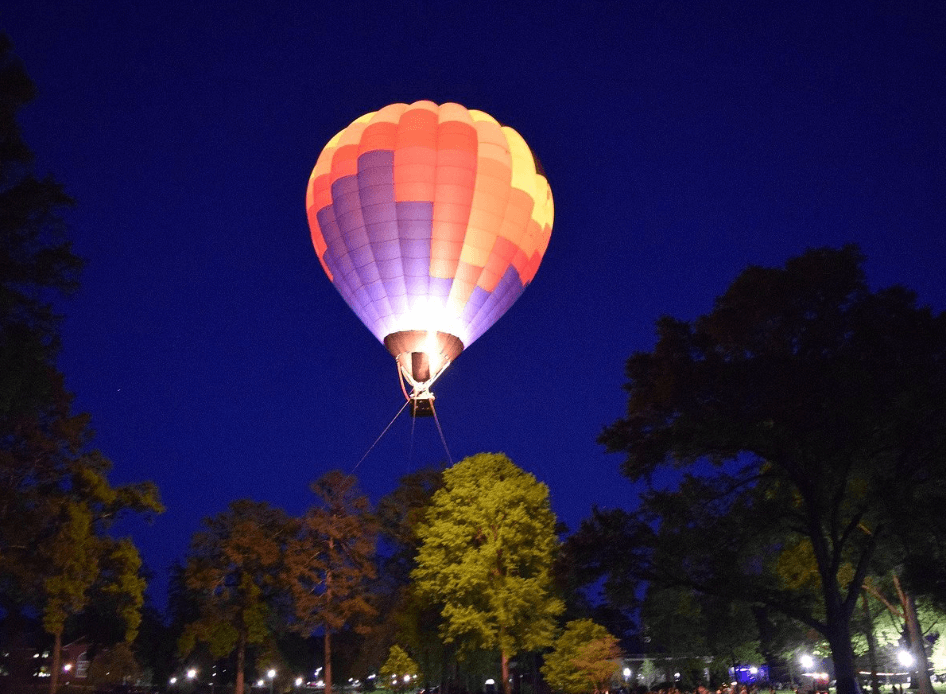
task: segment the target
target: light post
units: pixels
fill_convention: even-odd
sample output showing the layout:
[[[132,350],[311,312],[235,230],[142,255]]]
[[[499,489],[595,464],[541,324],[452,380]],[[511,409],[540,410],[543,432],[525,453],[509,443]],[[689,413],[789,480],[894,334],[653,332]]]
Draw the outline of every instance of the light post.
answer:
[[[295,680],[295,687],[298,688],[302,685],[303,681],[303,677],[297,677]]]
[[[625,686],[625,688],[627,688],[629,679],[631,675],[632,670],[628,667],[624,667],[623,670],[623,674]]]
[[[273,685],[276,674],[276,669],[271,669],[267,672],[267,676],[269,680],[269,684],[270,694],[272,694],[273,690]]]
[[[801,665],[809,671],[813,668],[814,662],[812,656],[807,654],[802,654],[799,659]]]

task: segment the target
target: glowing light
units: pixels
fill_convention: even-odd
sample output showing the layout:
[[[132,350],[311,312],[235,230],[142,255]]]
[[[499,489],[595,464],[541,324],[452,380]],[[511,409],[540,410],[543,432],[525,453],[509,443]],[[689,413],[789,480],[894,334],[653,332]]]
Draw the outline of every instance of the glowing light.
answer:
[[[912,654],[908,651],[904,650],[900,650],[898,653],[898,660],[900,664],[906,667],[912,666],[915,660]]]
[[[193,668],[188,670],[186,674],[188,679],[192,680],[196,678],[197,673],[196,669],[193,669]]]
[[[803,654],[805,655],[800,656],[799,660],[803,667],[808,668],[813,667],[813,657],[807,654]]]

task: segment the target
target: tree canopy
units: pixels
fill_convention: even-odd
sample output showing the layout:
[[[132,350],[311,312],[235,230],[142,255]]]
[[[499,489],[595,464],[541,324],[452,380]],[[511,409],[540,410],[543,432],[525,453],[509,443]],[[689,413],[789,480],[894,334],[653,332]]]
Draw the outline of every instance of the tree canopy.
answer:
[[[563,631],[556,639],[551,652],[546,655],[542,671],[547,683],[556,691],[561,691],[567,694],[580,694],[590,691],[599,692],[607,690],[609,684],[620,668],[621,651],[617,639],[602,626],[589,619],[568,621]]]
[[[380,684],[397,692],[402,692],[412,688],[411,681],[416,682],[419,674],[419,670],[417,665],[404,649],[397,645],[393,645],[389,650],[387,659],[378,672],[380,679]]]
[[[372,514],[368,498],[359,492],[356,477],[336,470],[325,474],[311,485],[318,501],[302,518],[299,531],[288,544],[285,557],[286,572],[294,609],[293,627],[307,637],[320,628],[323,632],[325,693],[332,694],[332,634],[348,627],[364,631],[366,619],[377,613],[368,596],[369,581],[376,576],[374,559],[377,537],[377,522]]]
[[[554,635],[555,617],[563,611],[563,604],[551,591],[551,566],[558,547],[554,515],[550,508],[547,487],[519,468],[504,455],[483,453],[468,457],[444,472],[444,487],[436,492],[425,520],[418,528],[421,545],[413,574],[418,592],[444,604],[441,634],[449,642],[457,641],[462,649],[497,648],[500,652],[504,691],[509,689],[509,659],[522,651],[549,646]]]
[[[626,523],[624,537],[634,537],[639,574],[775,607],[822,633],[830,643],[840,694],[857,692],[850,638],[850,619],[877,544],[894,535],[894,522],[908,522],[903,511],[921,493],[925,504],[943,504],[930,481],[944,479],[946,457],[946,317],[918,305],[915,295],[900,286],[872,291],[865,277],[861,252],[850,246],[839,249],[814,249],[788,261],[783,268],[749,267],[715,303],[711,312],[692,321],[661,318],[654,350],[633,354],[627,362],[628,413],[604,430],[599,440],[611,451],[625,454],[623,471],[631,480],[652,481],[674,467],[684,472],[681,484],[650,488],[640,512],[623,520],[599,515],[598,530]],[[817,595],[800,595],[780,585],[776,567],[780,553],[802,538],[810,544],[819,580]]]
[[[204,521],[205,529],[193,536],[185,570],[185,584],[197,604],[198,616],[186,628],[180,639],[179,650],[183,655],[190,653],[199,642],[207,643],[214,658],[236,653],[236,671],[235,694],[243,694],[245,681],[245,655],[249,645],[263,643],[271,637],[273,606],[281,587],[278,579],[285,546],[293,531],[294,525],[284,512],[265,503],[248,500],[238,500],[230,504],[228,510]]]

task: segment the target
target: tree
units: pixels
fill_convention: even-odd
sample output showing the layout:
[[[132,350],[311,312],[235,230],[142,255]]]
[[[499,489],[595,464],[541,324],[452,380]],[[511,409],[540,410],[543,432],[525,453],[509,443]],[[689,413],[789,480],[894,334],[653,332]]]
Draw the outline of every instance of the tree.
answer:
[[[379,670],[380,681],[384,687],[399,692],[403,692],[408,689],[411,681],[416,681],[419,674],[418,666],[400,646],[394,644],[390,649],[387,659]]]
[[[63,212],[74,203],[59,183],[50,177],[39,178],[32,172],[33,154],[23,139],[16,119],[19,110],[35,98],[36,89],[22,65],[13,55],[11,42],[5,34],[0,34],[0,427],[3,437],[13,434],[19,417],[32,415],[47,404],[54,393],[61,389],[61,378],[53,363],[60,342],[58,330],[60,319],[53,308],[53,300],[73,293],[77,290],[82,261],[73,253],[62,218]]]
[[[356,477],[337,471],[330,471],[314,482],[311,489],[317,495],[317,503],[307,511],[301,522],[299,532],[288,544],[286,556],[286,573],[292,597],[294,617],[293,628],[305,636],[311,635],[319,628],[323,629],[325,693],[332,694],[332,634],[349,627],[359,631],[365,631],[364,620],[375,615],[375,610],[368,599],[367,588],[376,571],[374,561],[378,522],[371,514],[368,498],[358,492]]]
[[[378,576],[372,589],[381,618],[366,640],[365,646],[369,651],[365,657],[370,662],[378,662],[393,644],[404,644],[417,660],[427,687],[433,682],[441,682],[448,655],[433,626],[439,621],[441,606],[418,597],[411,581],[411,572],[416,565],[415,559],[420,543],[416,528],[422,521],[430,505],[434,492],[444,485],[441,469],[427,468],[404,475],[395,489],[380,500],[377,506],[381,547],[386,550],[379,558]]]
[[[642,662],[638,677],[649,690],[653,684],[654,684],[661,675],[661,674],[653,660],[648,658]]]
[[[72,251],[61,215],[73,202],[51,177],[39,178],[32,172],[32,154],[21,135],[16,119],[19,109],[35,96],[35,87],[14,55],[9,38],[0,34],[0,604],[9,615],[23,610],[40,612],[44,627],[54,640],[50,692],[58,689],[60,649],[67,622],[85,609],[94,591],[110,591],[132,639],[137,628],[144,587],[137,573],[140,561],[130,540],[115,540],[106,534],[116,518],[133,511],[148,514],[162,511],[156,488],[151,483],[112,487],[106,478],[112,464],[92,448],[88,416],[71,412],[72,398],[54,361],[60,344],[59,322],[53,302],[76,291],[82,262]]]
[[[612,679],[618,672],[622,655],[616,638],[603,627],[588,619],[568,621],[561,635],[555,640],[552,651],[546,655],[542,671],[546,681],[554,690],[572,694],[580,694],[592,690],[596,693],[607,690]]]
[[[882,586],[870,576],[866,579],[863,586],[863,591],[878,600],[883,606],[903,627],[897,637],[903,636],[913,657],[913,673],[914,687],[922,694],[933,694],[933,689],[929,674],[929,664],[926,651],[926,640],[921,625],[920,614],[915,597],[905,591],[897,574],[893,572],[890,578],[890,584],[897,597],[893,599],[885,594]],[[927,616],[936,619],[941,616],[927,609]],[[870,632],[871,641],[876,640],[876,635]],[[863,601],[867,599],[865,594]]]
[[[521,651],[542,648],[552,643],[555,617],[563,611],[563,603],[551,593],[551,567],[559,543],[554,531],[556,519],[549,506],[548,489],[502,454],[477,454],[463,460],[444,472],[444,487],[436,492],[424,523],[417,528],[421,543],[413,576],[419,593],[443,604],[441,635],[447,642],[459,641],[462,653],[478,648],[499,649],[504,693],[509,694],[509,660]]]
[[[205,530],[195,533],[192,539],[184,573],[187,590],[197,604],[198,617],[187,625],[179,641],[179,651],[182,656],[189,654],[199,642],[207,643],[215,659],[236,653],[236,671],[235,694],[244,694],[247,646],[265,643],[272,633],[271,615],[280,595],[280,574],[285,546],[296,526],[284,512],[265,503],[245,499],[232,502],[227,511],[204,520]]]
[[[141,669],[131,649],[127,643],[121,643],[109,648],[101,649],[95,656],[89,666],[88,678],[91,683],[99,687],[134,683],[141,674]]]
[[[852,247],[811,250],[778,268],[748,267],[716,302],[711,312],[690,322],[664,318],[658,322],[658,342],[652,351],[635,353],[627,362],[628,414],[605,429],[599,440],[611,451],[626,454],[623,471],[630,479],[647,481],[674,467],[689,471],[679,489],[651,488],[631,526],[641,573],[723,595],[738,594],[751,603],[774,607],[823,634],[830,646],[840,694],[857,693],[850,628],[851,616],[877,545],[892,534],[893,520],[910,523],[903,512],[918,493],[926,504],[943,504],[942,485],[926,484],[944,478],[946,452],[946,317],[917,306],[915,295],[899,286],[871,292],[866,282],[858,249]],[[780,550],[800,538],[810,542],[819,580],[817,600],[779,587],[773,567]],[[853,568],[847,576],[839,571],[845,564]]]
[[[641,626],[648,639],[648,652],[652,654],[662,654],[665,666],[664,679],[672,682],[674,669],[680,669],[679,661],[701,656],[708,653],[706,634],[709,630],[696,594],[684,588],[653,585],[648,590],[641,608]]]

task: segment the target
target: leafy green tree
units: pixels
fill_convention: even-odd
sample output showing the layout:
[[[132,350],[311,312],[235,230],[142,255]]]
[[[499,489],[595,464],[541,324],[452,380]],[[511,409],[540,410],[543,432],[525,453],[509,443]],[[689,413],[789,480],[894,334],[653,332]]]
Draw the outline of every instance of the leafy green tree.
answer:
[[[271,618],[280,598],[283,551],[296,526],[284,512],[265,503],[245,499],[232,502],[227,511],[204,520],[205,529],[193,535],[184,573],[187,591],[196,604],[197,618],[186,626],[179,642],[179,652],[183,657],[192,652],[199,642],[207,644],[213,658],[220,658],[236,653],[236,669],[235,694],[243,694],[245,685],[246,653],[250,644],[263,644],[271,637],[273,629]]]
[[[621,651],[616,638],[603,627],[588,619],[568,621],[563,631],[556,639],[551,652],[546,655],[544,664],[541,669],[547,683],[556,691],[561,691],[567,694],[580,694],[590,691],[599,692],[607,690],[609,684],[620,668]]]
[[[652,351],[635,353],[627,362],[628,414],[605,429],[600,439],[610,451],[625,453],[624,474],[644,482],[675,468],[688,472],[678,488],[651,487],[640,511],[627,521],[636,574],[776,608],[823,634],[830,646],[839,694],[858,692],[851,641],[851,617],[877,546],[894,534],[895,521],[918,527],[903,512],[920,494],[925,504],[941,505],[946,498],[936,480],[946,478],[946,316],[917,306],[915,295],[900,287],[871,291],[856,248],[810,250],[779,268],[750,267],[740,275],[708,314],[688,322],[665,317],[658,322],[658,342]],[[801,538],[810,542],[819,581],[817,596],[800,595],[779,585],[775,565],[782,548]],[[845,563],[853,569],[848,577],[838,572]]]
[[[522,651],[539,649],[552,643],[556,616],[563,611],[563,603],[551,593],[551,568],[558,546],[554,515],[550,508],[547,487],[501,454],[477,454],[463,460],[444,472],[444,487],[436,492],[424,523],[417,528],[422,542],[413,574],[419,594],[443,604],[441,635],[447,642],[459,641],[462,653],[478,648],[499,649],[504,693],[509,694],[509,660]]]
[[[377,536],[377,522],[372,514],[368,499],[358,491],[356,477],[338,471],[330,471],[311,484],[318,501],[302,518],[299,531],[288,544],[286,554],[286,574],[292,598],[294,617],[293,628],[307,637],[319,629],[323,631],[325,693],[332,694],[332,635],[350,627],[358,632],[368,629],[365,621],[377,613],[369,600],[368,586],[377,573],[374,561]]]
[[[113,612],[124,626],[124,640],[129,643],[134,640],[141,620],[141,610],[144,600],[145,581],[139,574],[141,562],[137,550],[128,538],[116,539],[107,535],[111,504],[105,504],[93,498],[81,498],[76,494],[67,492],[60,495],[48,494],[46,498],[47,511],[45,539],[35,552],[31,565],[36,567],[36,580],[41,582],[40,603],[44,628],[54,639],[50,692],[57,691],[62,639],[67,620],[82,613],[96,593],[107,596]],[[144,493],[135,503],[136,510],[156,512],[162,510],[155,494]]]
[[[898,641],[903,637],[912,653],[914,662],[913,675],[914,685],[921,694],[933,694],[933,689],[929,674],[929,665],[926,646],[927,642],[921,619],[921,611],[918,607],[916,598],[905,590],[897,573],[891,573],[887,581],[877,581],[872,577],[868,577],[863,584],[864,591],[877,600],[902,628],[897,630]],[[928,608],[923,610],[923,617],[929,620],[928,625],[935,627],[937,621],[943,616]],[[871,641],[877,641],[879,636],[881,641],[890,641],[881,630],[880,635],[870,632]]]
[[[393,645],[389,650],[387,659],[379,670],[380,683],[386,688],[402,693],[411,687],[410,681],[416,681],[419,675],[419,669],[416,663],[399,645]]]
[[[653,659],[647,658],[641,664],[639,675],[639,678],[644,685],[649,689],[654,682],[660,677],[660,672]]]

